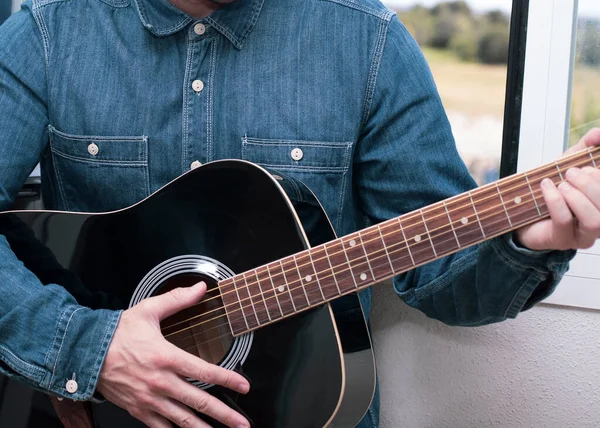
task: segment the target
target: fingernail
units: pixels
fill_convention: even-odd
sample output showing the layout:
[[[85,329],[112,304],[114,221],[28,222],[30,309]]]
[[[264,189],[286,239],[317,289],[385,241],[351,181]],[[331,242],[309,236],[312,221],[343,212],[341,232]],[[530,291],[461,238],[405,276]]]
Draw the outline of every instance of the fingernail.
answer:
[[[202,281],[197,283],[192,287],[195,289],[203,288],[206,284]]]
[[[569,191],[573,188],[566,182],[563,182],[557,187],[562,191]]]
[[[243,393],[247,393],[249,390],[249,384],[245,383],[240,383],[238,386],[238,391],[242,392]]]
[[[241,423],[237,425],[237,428],[249,428],[249,424],[245,423]]]
[[[569,169],[568,169],[566,174],[567,176],[567,178],[575,178],[580,175],[580,170],[577,168],[571,168]]]
[[[541,185],[544,187],[548,188],[552,186],[553,182],[548,178],[546,178],[542,180]]]

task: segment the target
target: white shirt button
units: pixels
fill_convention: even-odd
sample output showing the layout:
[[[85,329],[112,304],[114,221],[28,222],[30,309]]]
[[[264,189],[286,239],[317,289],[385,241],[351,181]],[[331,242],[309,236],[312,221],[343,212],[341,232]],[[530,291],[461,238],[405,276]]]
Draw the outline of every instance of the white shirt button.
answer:
[[[98,146],[96,144],[92,143],[88,145],[88,153],[92,155],[92,156],[96,156],[98,154],[99,150]]]
[[[78,390],[78,385],[76,381],[74,380],[68,380],[66,384],[66,389],[69,393],[73,394],[74,393]]]
[[[198,35],[202,35],[205,33],[206,29],[205,25],[201,23],[198,23],[194,25],[194,32]]]
[[[200,80],[194,80],[192,84],[192,87],[194,91],[198,93],[202,91],[204,87],[204,83]]]
[[[196,160],[197,161],[192,162],[190,166],[190,170],[191,168],[192,170],[197,168],[201,166],[202,165],[201,162],[200,162]]]
[[[303,157],[303,151],[299,148],[294,148],[291,152],[291,156],[293,160],[298,161],[302,159]]]
[[[273,174],[273,176],[276,180],[281,181],[283,181],[283,177],[282,177],[279,175]]]

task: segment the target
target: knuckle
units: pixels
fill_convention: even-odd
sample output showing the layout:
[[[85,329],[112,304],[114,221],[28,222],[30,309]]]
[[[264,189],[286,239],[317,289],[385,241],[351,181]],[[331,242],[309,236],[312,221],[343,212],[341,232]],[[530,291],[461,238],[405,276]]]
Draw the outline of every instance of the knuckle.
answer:
[[[174,299],[178,301],[180,301],[184,296],[184,289],[182,288],[176,288],[172,290],[167,293]]]
[[[168,386],[163,376],[157,375],[152,375],[147,378],[148,388],[153,391],[164,391],[167,387]]]
[[[182,428],[191,428],[195,426],[195,418],[191,415],[187,414],[182,416],[178,419],[177,424]]]
[[[202,394],[201,396],[196,398],[194,402],[194,408],[199,411],[199,412],[204,413],[209,409],[211,398],[210,400],[210,395],[206,394]]]
[[[144,412],[148,409],[154,408],[155,403],[153,397],[149,394],[144,394],[139,397],[138,396],[137,404],[137,408],[143,412]]]
[[[140,407],[136,407],[129,410],[128,411],[131,416],[139,420],[144,422],[146,420],[147,416],[147,412],[143,410]]]
[[[554,220],[554,222],[558,227],[563,228],[572,227],[572,218],[573,217],[568,214],[564,214],[557,216]]]
[[[212,383],[213,376],[212,373],[206,366],[202,365],[198,365],[195,369],[195,372],[198,378],[197,380],[200,380],[208,383]]]

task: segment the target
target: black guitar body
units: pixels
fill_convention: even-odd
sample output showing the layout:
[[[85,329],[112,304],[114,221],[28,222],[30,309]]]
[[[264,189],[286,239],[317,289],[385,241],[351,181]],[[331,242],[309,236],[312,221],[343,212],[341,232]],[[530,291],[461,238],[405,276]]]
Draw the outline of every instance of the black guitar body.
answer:
[[[94,308],[126,308],[142,298],[205,279],[215,296],[217,279],[254,268],[334,238],[333,231],[320,205],[302,184],[281,174],[275,179],[262,169],[243,161],[221,161],[205,165],[184,175],[133,207],[107,214],[78,214],[42,211],[11,212],[0,215],[0,233],[5,234],[19,258],[45,283],[61,283],[81,304]],[[251,392],[244,396],[212,385],[207,390],[249,418],[256,428],[352,427],[358,423],[368,408],[374,391],[375,373],[370,339],[358,298],[353,293],[336,301],[258,329],[242,338],[224,338],[217,347],[232,347],[220,356],[219,349],[200,350],[203,344],[192,341],[191,350],[215,363],[230,364],[251,381]],[[130,427],[142,425],[124,411],[109,403],[91,406],[96,427]],[[221,426],[213,421],[207,421],[214,427]]]

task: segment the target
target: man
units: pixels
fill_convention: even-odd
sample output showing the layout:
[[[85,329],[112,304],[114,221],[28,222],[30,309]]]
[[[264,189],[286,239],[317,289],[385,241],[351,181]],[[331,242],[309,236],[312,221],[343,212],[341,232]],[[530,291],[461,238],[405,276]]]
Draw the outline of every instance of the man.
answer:
[[[0,208],[7,208],[34,165],[41,159],[45,207],[62,210],[103,211],[129,206],[189,169],[218,158],[240,158],[282,170],[308,184],[323,203],[339,236],[470,189],[474,184],[456,151],[450,129],[426,63],[415,43],[393,13],[374,0],[242,0],[238,2],[209,0],[56,0],[32,0],[0,29],[0,117],[4,117],[0,134]],[[249,426],[243,417],[209,395],[184,383],[183,375],[246,393],[249,382],[235,373],[216,368],[166,343],[157,328],[159,320],[198,301],[204,293],[204,284],[151,299],[123,312],[84,309],[60,285],[43,285],[19,264],[4,238],[0,242],[0,371],[53,395],[80,400],[90,399],[96,391],[154,428],[178,425],[206,427],[186,405],[233,427]],[[394,286],[402,300],[431,316],[452,325],[478,325],[512,318],[552,292],[577,248],[590,247],[600,234],[600,172],[590,169],[571,169],[560,189],[547,182],[541,187],[553,218],[416,269],[396,279]],[[377,399],[359,426],[378,426]],[[577,148],[600,144],[600,129],[588,134]],[[366,313],[370,308],[370,292],[360,294]]]

